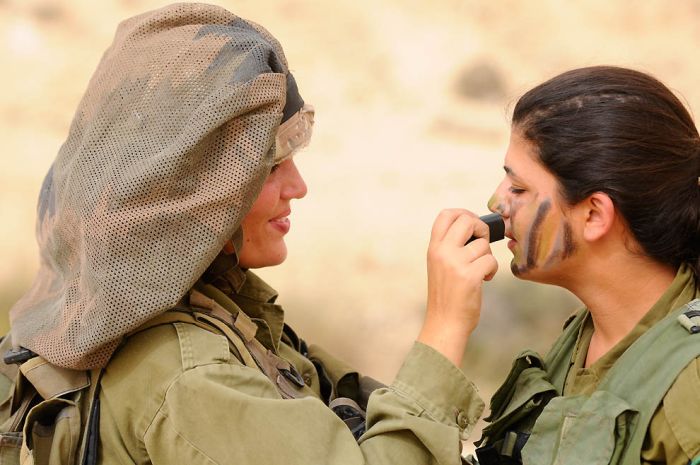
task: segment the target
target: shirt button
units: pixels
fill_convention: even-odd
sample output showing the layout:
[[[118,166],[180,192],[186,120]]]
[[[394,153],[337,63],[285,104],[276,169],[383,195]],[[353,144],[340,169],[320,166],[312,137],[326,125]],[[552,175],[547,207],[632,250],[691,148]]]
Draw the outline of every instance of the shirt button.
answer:
[[[459,410],[458,413],[456,420],[457,420],[457,425],[462,429],[466,429],[469,425],[469,419],[467,415],[463,410]]]
[[[304,373],[302,376],[306,385],[310,387],[312,384],[312,377],[310,373]]]

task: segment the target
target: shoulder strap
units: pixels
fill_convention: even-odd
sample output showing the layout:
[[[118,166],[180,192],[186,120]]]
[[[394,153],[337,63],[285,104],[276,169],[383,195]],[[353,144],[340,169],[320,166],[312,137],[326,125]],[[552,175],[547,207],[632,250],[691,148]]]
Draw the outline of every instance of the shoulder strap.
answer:
[[[598,389],[610,392],[623,399],[640,412],[633,435],[624,453],[625,455],[620,463],[638,463],[641,449],[648,426],[654,413],[678,375],[691,361],[700,356],[700,333],[694,333],[679,321],[700,310],[700,299],[696,299],[671,313],[641,336],[618,360],[601,382]]]
[[[212,321],[211,317],[190,307],[178,306],[150,320],[132,332],[127,335],[127,338],[135,334],[149,329],[155,327],[168,324],[181,323],[191,324],[211,332],[217,333],[226,337],[231,351],[245,366],[252,367],[257,366],[240,338],[231,333],[231,329],[220,321]]]
[[[51,364],[40,356],[36,356],[22,364],[19,368],[24,376],[32,385],[43,399],[48,399],[61,396],[69,393],[78,391],[90,386],[89,372],[82,370],[74,370],[61,367]]]
[[[81,438],[80,457],[78,463],[82,465],[96,465],[98,462],[99,443],[100,401],[99,397],[100,391],[100,383],[104,370],[102,369],[95,369],[90,372],[90,378],[91,382],[87,394],[87,398],[83,405],[81,413],[82,417],[87,419],[87,423],[84,427]]]
[[[190,305],[197,310],[199,320],[205,321],[218,329],[230,340],[234,340],[243,344],[244,350],[253,361],[255,366],[275,385],[282,398],[294,398],[303,397],[307,395],[299,390],[306,386],[303,379],[292,364],[269,350],[259,341],[255,337],[257,330],[257,326],[243,311],[238,311],[234,314],[223,307],[215,300],[196,290],[192,290],[190,294]]]
[[[194,289],[189,294],[189,305],[182,304],[150,320],[133,332],[129,336],[156,326],[181,322],[195,325],[208,331],[212,331],[222,335],[226,338],[232,351],[245,366],[259,370],[276,386],[277,390],[283,398],[298,398],[306,395],[299,390],[305,386],[304,380],[293,365],[266,348],[255,337],[257,330],[257,325],[244,313],[240,311],[233,313],[223,307],[215,300]]]
[[[80,412],[80,418],[85,418],[80,423],[79,447],[78,452],[80,459],[76,464],[85,465],[96,465],[99,424],[99,380],[102,370],[98,369],[91,372],[63,368],[51,364],[40,356],[35,356],[16,368],[17,375],[13,381],[14,392],[12,401],[9,406],[10,415],[3,427],[3,432],[26,432],[27,424],[33,425],[36,420],[31,419],[35,407],[39,408],[43,402],[53,402],[57,399],[68,396],[70,400],[64,402],[74,402]],[[21,455],[26,453],[26,448],[29,444],[29,436],[24,436],[25,445],[22,445],[22,452],[16,452]]]

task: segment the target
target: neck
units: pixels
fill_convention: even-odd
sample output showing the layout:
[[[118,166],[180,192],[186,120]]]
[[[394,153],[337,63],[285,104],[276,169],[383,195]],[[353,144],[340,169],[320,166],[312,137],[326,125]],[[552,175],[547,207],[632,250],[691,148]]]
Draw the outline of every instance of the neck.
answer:
[[[617,257],[601,257],[601,261],[595,261],[566,286],[572,292],[586,305],[590,312],[594,327],[594,332],[589,349],[586,365],[590,365],[607,352],[625,337],[660,298],[672,283],[676,273],[673,268],[649,259],[621,252]]]

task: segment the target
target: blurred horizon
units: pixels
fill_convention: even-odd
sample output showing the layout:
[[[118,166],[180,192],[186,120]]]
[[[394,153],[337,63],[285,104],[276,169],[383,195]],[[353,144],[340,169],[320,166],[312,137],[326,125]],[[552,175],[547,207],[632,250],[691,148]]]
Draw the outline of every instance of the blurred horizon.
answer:
[[[502,159],[508,143],[510,107],[525,90],[567,69],[600,64],[620,65],[651,73],[679,94],[695,116],[700,109],[697,46],[700,41],[700,0],[642,2],[592,0],[578,3],[557,1],[385,0],[380,2],[299,0],[241,1],[211,1],[266,27],[282,44],[304,99],[316,107],[316,128],[311,146],[296,159],[310,189],[307,198],[294,202],[287,263],[258,273],[277,289],[292,326],[309,341],[320,343],[369,375],[389,383],[420,328],[425,298],[425,251],[433,219],[442,208],[461,207],[486,214],[486,202],[502,175]],[[0,163],[0,213],[4,219],[0,244],[0,315],[4,316],[13,303],[28,287],[39,264],[34,237],[35,204],[41,182],[67,133],[73,114],[92,73],[121,20],[170,3],[156,0],[64,0],[0,0],[0,61],[3,67],[0,113],[4,156]],[[569,294],[559,289],[518,281],[509,272],[510,255],[503,242],[492,245],[501,267],[494,281],[485,285],[482,321],[470,343],[464,367],[487,398],[510,366],[512,356],[527,345],[544,352],[578,302]]]

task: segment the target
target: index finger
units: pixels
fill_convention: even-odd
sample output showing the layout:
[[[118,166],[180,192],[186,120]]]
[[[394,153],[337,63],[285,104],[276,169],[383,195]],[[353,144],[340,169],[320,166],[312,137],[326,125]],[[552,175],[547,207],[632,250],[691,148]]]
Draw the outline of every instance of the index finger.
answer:
[[[468,243],[473,240],[477,239],[482,238],[486,239],[488,243],[489,239],[490,230],[487,224],[479,218],[473,223],[474,229],[473,234],[471,238],[466,242]]]
[[[461,215],[465,213],[469,213],[467,210],[454,208],[452,209],[445,209],[440,212],[434,222],[431,232],[431,241],[442,241],[450,227],[457,219]]]

